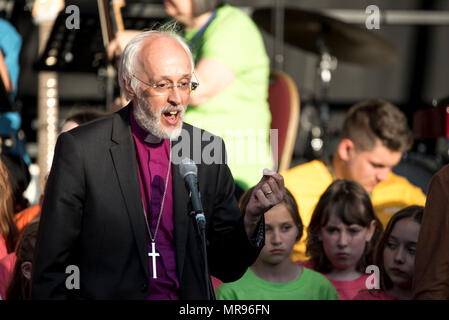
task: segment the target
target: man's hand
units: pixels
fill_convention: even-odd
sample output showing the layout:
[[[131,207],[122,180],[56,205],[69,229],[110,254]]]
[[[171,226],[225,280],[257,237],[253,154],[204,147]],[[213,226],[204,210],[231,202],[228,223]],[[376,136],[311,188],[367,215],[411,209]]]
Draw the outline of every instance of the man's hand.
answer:
[[[246,230],[248,237],[251,237],[254,233],[258,223],[264,213],[283,200],[285,193],[284,181],[283,177],[279,174],[267,169],[264,169],[264,175],[251,194],[250,199],[246,208],[244,220]]]

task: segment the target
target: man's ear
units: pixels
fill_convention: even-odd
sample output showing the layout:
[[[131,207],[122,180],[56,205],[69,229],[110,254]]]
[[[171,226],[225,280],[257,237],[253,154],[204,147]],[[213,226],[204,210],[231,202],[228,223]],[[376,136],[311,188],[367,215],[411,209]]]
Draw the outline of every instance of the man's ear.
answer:
[[[344,161],[348,161],[351,157],[354,151],[355,146],[354,145],[353,141],[347,138],[345,138],[340,141],[340,142],[337,149],[338,156]]]
[[[31,280],[32,267],[32,263],[30,261],[26,261],[21,264],[21,269],[22,273],[26,279]]]
[[[130,99],[131,101],[134,98],[135,94],[135,93],[130,84],[131,82],[131,80],[125,79],[123,79],[124,86],[128,96]]]

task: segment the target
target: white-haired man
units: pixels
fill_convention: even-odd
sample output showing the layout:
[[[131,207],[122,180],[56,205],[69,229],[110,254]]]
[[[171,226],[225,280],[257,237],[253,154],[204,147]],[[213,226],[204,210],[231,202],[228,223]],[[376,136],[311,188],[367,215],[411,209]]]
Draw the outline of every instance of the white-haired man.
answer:
[[[131,103],[119,112],[62,134],[58,139],[53,166],[47,182],[33,276],[32,298],[39,299],[77,297],[95,299],[207,299],[210,285],[205,279],[202,252],[194,220],[189,217],[189,195],[174,157],[184,157],[173,150],[190,153],[196,147],[204,152],[207,141],[192,139],[195,128],[182,122],[192,87],[192,57],[188,48],[181,39],[173,35],[150,31],[139,35],[129,43],[122,56],[119,73],[120,84]],[[198,164],[198,185],[206,219],[207,250],[210,274],[224,281],[237,280],[255,260],[264,242],[263,213],[280,201],[285,193],[282,176],[274,173],[261,178],[245,213],[240,213],[235,199],[233,178],[226,164],[224,146],[219,138],[208,135],[218,142],[221,150],[215,149],[214,159],[221,155],[219,161]],[[66,285],[66,268],[70,265],[78,266],[80,276],[80,290],[69,290]],[[187,148],[176,148],[183,143]]]

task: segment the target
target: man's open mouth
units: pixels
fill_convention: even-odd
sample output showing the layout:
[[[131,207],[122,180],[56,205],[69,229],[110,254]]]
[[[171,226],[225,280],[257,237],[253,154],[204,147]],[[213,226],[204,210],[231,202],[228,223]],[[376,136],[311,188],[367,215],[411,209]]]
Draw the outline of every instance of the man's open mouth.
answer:
[[[173,126],[178,124],[179,119],[180,115],[180,111],[176,110],[172,111],[171,111],[163,113],[163,116],[165,120],[166,120],[168,124]]]

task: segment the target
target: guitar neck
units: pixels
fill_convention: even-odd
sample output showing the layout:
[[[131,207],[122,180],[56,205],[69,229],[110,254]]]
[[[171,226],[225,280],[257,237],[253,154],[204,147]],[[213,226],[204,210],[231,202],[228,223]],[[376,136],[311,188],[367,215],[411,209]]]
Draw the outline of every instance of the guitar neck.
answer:
[[[123,6],[118,5],[115,1],[115,3],[112,8],[113,15],[113,19],[112,19],[115,23],[115,33],[117,33],[119,31],[123,31],[124,29],[124,25],[123,18],[121,12],[121,7]]]
[[[114,39],[117,32],[124,30],[123,18],[120,10],[125,4],[124,0],[97,0],[102,34],[104,46],[107,47],[110,42]]]

